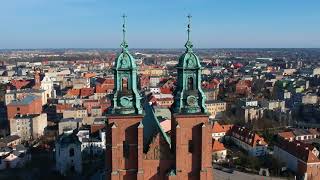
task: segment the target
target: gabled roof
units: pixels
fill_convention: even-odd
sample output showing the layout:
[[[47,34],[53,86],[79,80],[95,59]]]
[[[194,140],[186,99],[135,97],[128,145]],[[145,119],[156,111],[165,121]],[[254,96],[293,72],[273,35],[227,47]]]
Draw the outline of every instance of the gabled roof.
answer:
[[[233,137],[238,139],[243,142],[244,142],[253,147],[260,146],[267,146],[267,144],[264,139],[265,138],[261,137],[256,133],[252,131],[247,128],[238,126],[233,126],[229,132],[227,133]]]
[[[143,132],[144,140],[143,138],[144,146],[144,150],[148,149],[150,144],[154,138],[159,132],[160,134],[169,146],[171,149],[171,140],[169,136],[167,135],[165,131],[160,124],[160,122],[155,114],[154,110],[151,105],[150,105],[146,103],[144,107],[146,113],[142,121],[143,127]]]
[[[295,135],[291,132],[293,131],[288,131],[286,132],[282,132],[278,133],[278,137],[279,136],[284,139],[288,139],[295,138]]]
[[[293,140],[295,141],[291,141],[280,139],[279,138],[279,142],[275,145],[278,147],[287,152],[306,163],[320,163],[320,159],[311,151],[315,148],[312,145],[308,144],[299,141]]]
[[[226,133],[234,126],[232,125],[221,125],[216,121],[215,121],[212,127],[212,133],[222,133],[222,132]]]
[[[212,128],[212,133],[217,133],[226,132],[224,128],[216,121],[215,121]]]
[[[223,144],[217,140],[213,139],[212,146],[212,151],[215,152],[219,151],[226,150]]]

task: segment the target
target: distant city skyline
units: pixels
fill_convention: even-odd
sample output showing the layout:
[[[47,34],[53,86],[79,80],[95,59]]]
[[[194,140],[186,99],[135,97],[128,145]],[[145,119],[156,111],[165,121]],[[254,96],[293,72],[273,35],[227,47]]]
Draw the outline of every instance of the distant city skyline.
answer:
[[[305,1],[293,0],[270,0],[266,1],[246,0],[241,1],[233,0],[179,0],[175,1],[165,0],[157,0],[153,1],[139,0],[135,1],[125,0],[120,1],[112,0],[58,0],[54,1],[46,0],[12,0],[0,2],[0,49],[45,48],[119,48],[122,38],[122,13],[127,14],[127,37],[129,48],[183,48],[187,38],[187,14],[192,14],[191,38],[196,48],[320,48],[320,10],[320,1],[314,0]]]

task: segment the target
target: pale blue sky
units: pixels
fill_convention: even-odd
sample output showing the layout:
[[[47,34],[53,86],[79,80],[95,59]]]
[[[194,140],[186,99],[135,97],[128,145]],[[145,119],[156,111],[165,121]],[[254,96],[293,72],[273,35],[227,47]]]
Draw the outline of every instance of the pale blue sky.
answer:
[[[186,37],[187,14],[192,13],[192,39],[196,48],[230,48],[299,47],[305,48],[310,47],[316,48],[320,46],[320,0],[315,0],[0,0],[0,48],[118,48],[121,40],[121,14],[126,13],[128,17],[128,42],[130,48],[183,48]]]

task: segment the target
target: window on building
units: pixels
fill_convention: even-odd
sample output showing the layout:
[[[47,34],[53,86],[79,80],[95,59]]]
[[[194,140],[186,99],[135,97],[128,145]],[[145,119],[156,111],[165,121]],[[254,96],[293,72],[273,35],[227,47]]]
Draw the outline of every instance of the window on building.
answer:
[[[73,157],[74,155],[74,148],[71,148],[69,151],[69,157]]]
[[[17,111],[20,111],[20,107],[17,107]]]
[[[126,142],[128,141],[123,141],[123,157],[124,157],[128,159],[129,157],[129,151],[130,153],[129,144]]]

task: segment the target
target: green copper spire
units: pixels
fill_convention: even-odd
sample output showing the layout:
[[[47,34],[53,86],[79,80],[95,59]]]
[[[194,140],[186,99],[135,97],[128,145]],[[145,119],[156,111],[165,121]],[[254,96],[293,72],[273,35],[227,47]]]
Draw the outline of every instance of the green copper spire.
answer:
[[[123,19],[123,23],[122,27],[123,35],[123,39],[121,44],[120,47],[122,47],[123,52],[125,49],[127,52],[128,45],[126,41],[126,19],[127,17],[124,13],[122,17]]]
[[[188,24],[187,28],[188,38],[186,43],[185,46],[187,49],[187,51],[192,51],[193,45],[190,38],[191,26],[191,20],[192,16],[190,14],[186,17],[188,17]]]
[[[128,50],[128,45],[126,41],[126,17],[127,16],[123,15],[123,30],[122,28],[123,34],[123,39],[121,44],[122,50],[116,59],[115,64],[113,69],[114,73],[114,90],[112,100],[112,104],[110,109],[110,113],[115,114],[142,114],[141,97],[138,91],[137,84],[137,68],[135,60]]]
[[[194,54],[192,50],[193,46],[190,39],[191,25],[191,15],[188,15],[188,27],[187,31],[188,33],[188,37],[187,41],[185,45],[186,49],[185,53],[180,57],[177,66],[178,76],[177,81],[177,85],[176,89],[174,93],[174,102],[172,108],[174,113],[184,113],[188,114],[201,113],[207,113],[207,110],[205,106],[205,100],[206,98],[202,90],[201,85],[201,73],[202,69],[199,58]]]

